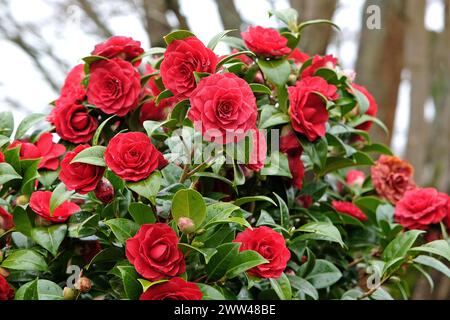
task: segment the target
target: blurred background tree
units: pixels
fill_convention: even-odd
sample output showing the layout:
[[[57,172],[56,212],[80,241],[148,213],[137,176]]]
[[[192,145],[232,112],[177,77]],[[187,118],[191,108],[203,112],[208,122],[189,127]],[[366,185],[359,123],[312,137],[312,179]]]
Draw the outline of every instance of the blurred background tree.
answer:
[[[0,67],[0,109],[13,109],[19,117],[33,111],[44,110],[47,106],[35,101],[50,101],[56,97],[65,75],[81,52],[88,54],[94,44],[116,34],[130,35],[143,42],[143,47],[164,45],[161,38],[175,28],[191,29],[195,32],[229,29],[245,30],[248,25],[258,23],[267,25],[268,17],[263,18],[255,12],[246,9],[258,2],[262,10],[291,7],[299,11],[301,20],[327,19],[354,27],[338,34],[326,25],[307,29],[302,36],[301,49],[310,54],[334,53],[343,62],[357,70],[357,83],[368,87],[379,104],[379,117],[389,129],[389,136],[376,127],[372,133],[375,140],[390,145],[416,168],[415,177],[419,185],[434,186],[450,194],[450,0],[221,0],[0,0],[0,42],[2,49],[2,61]],[[450,281],[444,277],[435,282],[438,287],[430,297],[427,281],[422,279],[417,282],[414,297],[419,299],[434,298],[450,298]],[[380,28],[370,29],[366,23],[378,9]],[[426,18],[439,26],[430,30],[425,22]],[[353,49],[354,57],[349,54]]]

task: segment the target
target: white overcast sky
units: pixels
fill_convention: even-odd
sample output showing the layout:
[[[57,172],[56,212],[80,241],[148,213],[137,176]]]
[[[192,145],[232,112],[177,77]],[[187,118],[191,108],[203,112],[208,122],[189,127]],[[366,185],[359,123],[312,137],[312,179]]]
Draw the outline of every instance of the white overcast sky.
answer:
[[[0,39],[0,111],[7,110],[11,107],[4,102],[5,97],[11,98],[18,101],[29,110],[23,112],[13,111],[17,124],[28,112],[48,112],[49,107],[48,103],[56,98],[57,94],[48,86],[42,76],[27,55],[10,43]],[[42,26],[45,37],[52,44],[56,53],[71,65],[75,65],[80,62],[80,58],[88,55],[99,39],[83,30],[81,23],[81,11],[75,6],[69,7],[65,23],[48,21],[54,11],[51,2],[43,0],[12,0],[12,13],[18,21],[37,23]],[[331,45],[328,51],[338,57],[344,68],[353,68],[356,60],[357,52],[357,38],[361,25],[361,10],[365,0],[340,0],[338,8],[333,19],[342,29],[342,33],[338,35],[339,39],[339,46]],[[180,0],[181,10],[187,16],[189,25],[193,32],[206,43],[216,34],[223,30],[214,0]],[[273,18],[269,19],[267,12],[271,8],[269,2],[265,0],[236,0],[236,5],[245,20],[252,24],[276,27],[277,23]],[[408,74],[405,73],[400,92],[398,112],[404,114],[396,124],[393,147],[399,153],[403,152],[408,124],[405,120],[409,104],[409,88]],[[141,41],[144,48],[150,47],[145,33],[138,21],[132,16],[123,16],[109,20],[109,25],[117,35],[127,35]],[[440,0],[428,0],[427,14],[425,21],[427,28],[440,31],[443,27],[443,7]],[[275,0],[274,5],[279,9],[289,7],[288,0]],[[431,101],[425,116],[433,116],[433,106]],[[217,53],[223,53],[224,47],[218,46]],[[50,71],[52,66],[48,63]],[[64,75],[60,75],[62,81]]]

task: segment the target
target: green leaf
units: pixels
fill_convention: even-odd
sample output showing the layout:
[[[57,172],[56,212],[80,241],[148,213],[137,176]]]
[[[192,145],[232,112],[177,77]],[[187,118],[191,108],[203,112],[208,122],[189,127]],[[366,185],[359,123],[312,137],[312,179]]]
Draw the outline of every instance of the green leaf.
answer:
[[[0,135],[7,136],[5,137],[10,137],[14,129],[14,119],[11,111],[4,111],[0,113]]]
[[[271,278],[270,283],[273,289],[276,293],[280,300],[291,300],[292,298],[292,289],[289,280],[285,274],[286,273],[282,273],[282,274],[279,278],[275,279]]]
[[[302,146],[305,152],[309,157],[316,168],[320,170],[327,167],[328,155],[328,145],[326,139],[322,138],[318,139],[313,143],[309,142],[309,141],[302,137],[298,140],[300,140]]]
[[[74,191],[68,191],[65,186],[64,183],[60,183],[55,189],[52,193],[52,195],[50,201],[50,214],[52,217],[52,214],[56,208],[69,199],[74,193]]]
[[[170,115],[170,119],[172,119],[176,120],[179,125],[183,125],[182,124],[186,117],[188,110],[190,106],[189,101],[188,99],[184,99],[176,104],[173,108]]]
[[[304,30],[305,28],[313,25],[322,24],[328,24],[340,31],[340,30],[339,26],[332,22],[332,21],[324,19],[315,19],[317,20],[312,20],[306,21],[302,23],[298,26],[298,31],[300,32]]]
[[[247,196],[249,197],[244,197],[236,199],[233,203],[237,206],[241,206],[244,204],[259,201],[264,201],[269,202],[274,205],[277,206],[277,205],[274,201],[274,200],[266,196]]]
[[[397,237],[388,244],[384,250],[382,257],[384,261],[388,261],[392,260],[396,258],[405,257],[410,248],[411,248],[417,239],[420,234],[424,233],[424,231],[416,230],[411,230],[404,233],[397,235]]]
[[[132,60],[131,61],[132,64],[148,56],[157,55],[163,55],[166,50],[166,48],[158,47],[154,47],[152,48],[151,48],[147,51],[137,57]]]
[[[269,163],[267,163],[265,167],[261,169],[260,174],[264,176],[282,176],[290,178],[292,178],[291,171],[290,173],[289,166],[287,157],[285,154],[278,151],[276,151],[271,153]]]
[[[286,9],[277,10],[273,10],[269,11],[269,16],[273,16],[272,15],[276,17],[280,20],[293,32],[297,32],[298,30],[298,25],[297,27],[298,19],[298,12],[294,9],[290,8],[286,8]]]
[[[23,177],[21,189],[21,194],[29,196],[34,191],[36,186],[35,185],[36,180],[40,177],[38,172],[38,168],[40,161],[40,159],[23,159],[25,160],[21,160],[21,166],[24,171],[23,173]]]
[[[259,129],[264,129],[282,124],[290,123],[290,119],[288,114],[284,113],[279,109],[278,109],[271,105],[263,105],[261,109],[259,124]]]
[[[138,300],[142,292],[142,287],[140,283],[137,279],[138,275],[133,266],[117,266],[118,271],[119,270],[121,277],[125,293],[126,298],[132,300]]]
[[[156,196],[160,189],[162,178],[160,171],[154,171],[147,179],[136,182],[127,182],[127,187],[138,194],[148,199],[151,199]]]
[[[173,198],[172,203],[172,209],[171,209],[173,218],[177,221],[182,217],[186,217],[192,219],[197,227],[200,226],[205,219],[206,215],[206,205],[202,195],[198,192],[192,189],[183,189],[176,192]]]
[[[263,258],[258,252],[251,250],[246,250],[241,252],[236,256],[234,258],[231,262],[225,275],[226,279],[231,279],[239,275],[248,270],[261,264],[264,264],[270,262]]]
[[[273,60],[267,61],[259,59],[258,64],[266,78],[276,85],[279,86],[285,85],[288,80],[291,70],[290,65],[288,61],[284,59],[280,60]]]
[[[163,37],[167,45],[168,45],[174,41],[175,40],[181,40],[186,39],[186,38],[195,36],[192,32],[185,30],[177,30],[170,33]]]
[[[106,148],[107,147],[101,146],[94,146],[83,150],[74,157],[71,162],[72,163],[78,162],[83,163],[90,164],[98,166],[106,167],[106,165],[104,159],[104,155]]]
[[[222,38],[224,38],[227,34],[231,32],[236,31],[236,29],[229,29],[231,30],[226,30],[219,33],[212,38],[207,45],[208,48],[212,50],[216,49],[215,48]]]
[[[86,266],[85,269],[88,270],[92,265],[99,264],[106,262],[114,262],[119,260],[123,258],[123,251],[116,247],[110,247],[105,249],[104,249],[95,255],[91,260]]]
[[[52,185],[57,179],[60,171],[58,170],[54,171],[50,170],[39,170],[39,182],[43,184],[43,185],[47,190],[51,188]]]
[[[333,264],[327,260],[318,259],[312,271],[306,276],[306,280],[307,280],[317,289],[321,289],[329,287],[334,284],[341,279],[342,275],[341,271]]]
[[[115,115],[112,115],[101,123],[96,130],[92,139],[92,145],[94,146],[98,145],[99,138],[101,134],[101,133],[105,126],[109,121],[115,117]]]
[[[206,284],[201,283],[197,283],[198,288],[199,287],[203,294],[203,296],[202,300],[226,300],[222,293],[220,291],[213,287]]]
[[[37,279],[23,285],[16,291],[14,299],[17,300],[63,300],[63,290],[55,283],[51,281],[43,279]]]
[[[167,98],[173,97],[173,93],[169,90],[167,89],[158,94],[158,95],[155,100],[155,102],[158,106],[159,105],[161,101]]]
[[[13,139],[17,140],[21,139],[32,126],[44,120],[48,116],[45,114],[38,113],[34,113],[27,116],[23,119],[19,125],[15,134],[15,138]]]
[[[361,149],[362,152],[367,153],[373,153],[389,155],[393,155],[393,153],[388,146],[387,146],[383,144],[375,143],[376,144],[366,145]]]
[[[124,244],[126,240],[132,237],[136,234],[140,227],[138,224],[128,219],[120,218],[115,218],[117,219],[112,219],[105,221],[105,223],[112,231],[116,237],[119,242],[119,243]]]
[[[34,241],[47,250],[54,256],[56,256],[58,249],[60,245],[64,239],[67,232],[67,224],[60,224],[58,225],[54,225],[46,227],[36,227],[31,230],[31,237]]]
[[[0,148],[1,148],[5,145],[9,143],[10,143],[10,138],[0,134]]]
[[[47,271],[48,267],[43,257],[35,251],[27,249],[21,249],[12,251],[2,263],[1,266],[5,268],[15,270],[38,271]]]
[[[444,258],[448,261],[450,262],[450,247],[449,243],[445,240],[436,240],[419,247],[414,247],[409,250],[411,252],[422,252],[434,254],[438,255]]]
[[[308,281],[304,279],[297,276],[288,276],[288,278],[291,284],[292,288],[296,290],[297,291],[296,293],[297,297],[301,300],[306,300],[306,296],[308,296],[315,300],[319,300],[319,295],[317,289]]]
[[[243,54],[253,57],[255,57],[255,55],[253,52],[249,51],[241,51],[228,55],[220,60],[217,64],[216,67],[216,71],[218,71],[223,65],[237,57]]]
[[[195,247],[185,243],[179,243],[179,248],[180,246],[185,253],[188,249],[189,249],[193,250],[199,253],[204,257],[206,265],[207,264],[208,264],[210,260],[217,252],[217,250],[213,248],[201,248]]]
[[[108,60],[108,58],[101,56],[96,55],[92,55],[82,58],[82,59],[85,63],[89,65],[93,63],[94,62],[101,60]]]
[[[3,185],[12,180],[18,179],[22,179],[22,178],[14,169],[9,163],[3,162],[4,163],[0,163],[0,185]]]
[[[285,202],[278,194],[274,193],[273,193],[276,197],[279,204],[280,216],[280,222],[281,226],[287,229],[290,227],[289,218],[290,218],[289,211],[288,207]]]
[[[31,231],[33,227],[33,225],[30,218],[26,210],[19,206],[16,206],[13,211],[13,221],[15,226],[15,230],[20,232],[28,237],[31,237]]]
[[[339,231],[332,223],[328,222],[313,222],[306,224],[296,230],[299,231],[308,233],[309,234],[300,236],[304,239],[309,239],[324,240],[339,243],[342,247],[346,247],[342,240],[341,235]]]
[[[240,209],[239,207],[233,204],[225,202],[218,202],[208,205],[206,208],[206,216],[201,227],[206,228],[218,221],[224,220],[229,218],[233,212]]]
[[[218,252],[211,258],[209,262],[206,266],[207,279],[213,281],[219,280],[221,278],[225,275],[228,269],[232,262],[239,253],[239,249],[240,243],[225,243],[220,245],[216,248]]]
[[[443,263],[435,258],[429,256],[421,255],[412,260],[416,263],[418,263],[435,269],[441,272],[447,276],[449,279],[450,277],[450,269]]]
[[[268,96],[272,95],[272,93],[271,89],[266,86],[262,84],[256,83],[251,83],[249,85],[251,89],[254,93],[262,93],[270,95]]]
[[[140,225],[151,223],[155,223],[156,222],[156,218],[152,209],[150,206],[139,202],[132,202],[129,207],[128,210],[134,221]]]

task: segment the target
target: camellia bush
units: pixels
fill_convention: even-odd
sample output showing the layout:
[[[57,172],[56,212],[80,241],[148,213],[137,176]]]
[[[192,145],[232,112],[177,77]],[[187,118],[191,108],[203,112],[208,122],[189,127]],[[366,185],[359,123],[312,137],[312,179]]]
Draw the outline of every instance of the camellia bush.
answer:
[[[333,24],[320,20],[299,23],[294,9],[270,12],[284,26],[278,30],[256,26],[250,27],[237,38],[224,31],[205,44],[189,31],[179,30],[165,36],[166,48],[152,48],[144,53],[139,42],[127,37],[115,36],[95,46],[92,53],[70,71],[49,115],[31,114],[15,127],[11,112],[0,112],[0,299],[139,299],[143,300],[176,299],[196,300],[203,299],[407,299],[411,294],[411,280],[423,275],[433,284],[429,273],[431,267],[449,276],[450,249],[447,230],[450,225],[450,201],[448,195],[414,184],[412,165],[392,155],[389,147],[371,141],[368,131],[373,125],[385,126],[376,119],[377,105],[371,94],[357,83],[354,72],[342,69],[333,55],[311,57],[297,49],[303,30],[319,23]],[[231,54],[219,56],[213,51],[220,42],[231,48]]]

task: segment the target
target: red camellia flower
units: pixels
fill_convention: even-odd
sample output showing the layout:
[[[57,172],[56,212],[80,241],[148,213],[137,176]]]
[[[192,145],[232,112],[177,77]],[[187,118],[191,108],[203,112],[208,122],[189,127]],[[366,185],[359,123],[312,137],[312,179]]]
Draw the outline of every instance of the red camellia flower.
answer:
[[[358,84],[353,83],[352,86],[356,89],[358,90],[365,95],[369,102],[369,107],[365,114],[369,116],[375,117],[377,114],[378,110],[378,106],[376,102],[374,97],[372,95],[365,87],[357,85]],[[363,123],[356,127],[356,129],[367,131],[369,131],[372,126],[373,122],[372,121],[368,121]]]
[[[288,88],[290,104],[289,110],[291,119],[291,123],[294,130],[306,136],[309,141],[313,142],[319,137],[323,137],[326,131],[325,124],[328,120],[329,116],[326,107],[326,101],[322,98],[324,97],[329,100],[335,100],[337,97],[337,90],[335,86],[328,84],[322,77],[308,77],[297,82],[296,85]]]
[[[58,222],[62,222],[66,221],[69,217],[80,210],[79,206],[69,201],[65,201],[54,209],[53,213],[50,212],[50,203],[52,192],[50,191],[37,191],[31,194],[30,201],[29,205],[34,212],[43,218],[49,221]]]
[[[57,170],[59,165],[59,157],[67,150],[62,144],[58,144],[53,142],[53,135],[49,132],[41,134],[41,135],[36,143],[36,147],[37,147],[41,155],[42,159],[39,164],[38,168],[40,169]]]
[[[20,160],[29,159],[35,159],[42,158],[38,166],[39,169],[57,170],[59,163],[59,157],[64,153],[66,149],[63,145],[59,144],[53,142],[53,137],[51,133],[42,133],[35,145],[26,141],[21,141],[17,140],[10,144],[9,149],[13,149],[20,146]]]
[[[406,192],[401,200],[397,202],[394,218],[400,224],[409,229],[426,229],[429,225],[438,223],[448,216],[449,204],[449,198],[446,194],[438,192],[435,188],[417,188]]]
[[[346,183],[350,186],[357,186],[361,187],[362,186],[364,182],[366,177],[364,172],[359,170],[349,170],[346,175]]]
[[[413,189],[416,187],[413,177],[414,171],[413,167],[407,162],[397,157],[393,156],[382,155],[371,169],[372,181],[375,189],[379,196],[395,204],[402,198],[406,191]]]
[[[123,117],[137,106],[138,100],[141,92],[140,75],[132,65],[128,62],[115,57],[114,59],[97,61],[91,65],[91,73],[87,91],[88,102],[107,114],[114,114],[118,116]]]
[[[5,162],[5,158],[4,155],[0,150],[0,163]]]
[[[336,201],[332,201],[332,205],[335,210],[340,213],[349,215],[354,217],[361,221],[365,221],[368,219],[366,215],[354,204],[352,202]]]
[[[289,60],[293,60],[296,64],[302,64],[311,58],[310,57],[308,54],[302,52],[297,48],[296,48],[289,54],[288,58]]]
[[[450,196],[448,196],[448,213],[447,217],[444,218],[444,222],[446,223],[448,229],[450,229]]]
[[[61,89],[60,96],[56,102],[69,101],[75,104],[75,102],[79,103],[83,101],[85,97],[86,93],[86,89],[81,83],[85,76],[84,69],[84,64],[79,64],[72,69],[69,73],[66,78],[63,86]]]
[[[94,190],[104,174],[104,168],[102,167],[89,164],[76,162],[71,164],[70,162],[82,151],[90,147],[87,145],[79,145],[72,151],[67,153],[61,163],[61,170],[59,174],[59,178],[66,186],[68,190],[75,190],[77,193],[84,194]]]
[[[289,168],[293,178],[293,185],[299,189],[302,189],[303,180],[304,176],[304,165],[301,159],[301,156],[303,152],[303,149],[299,141],[294,133],[289,126],[285,126],[282,131],[282,134],[280,140],[280,151],[287,154],[288,160]]]
[[[251,229],[248,228],[239,234],[233,242],[241,242],[240,251],[249,250],[253,250],[257,252],[267,260],[270,262],[262,264],[251,269],[247,272],[251,275],[263,278],[279,278],[286,267],[291,255],[286,246],[285,240],[282,235],[276,232],[270,228],[265,226]]]
[[[199,83],[197,88],[193,91],[190,100],[191,106],[188,116],[194,123],[194,127],[198,130],[202,132],[204,138],[209,141],[214,141],[218,143],[228,143],[242,140],[249,129],[256,128],[257,111],[256,100],[251,89],[246,81],[231,73],[224,74],[215,74],[202,79]]]
[[[28,159],[37,159],[41,157],[41,154],[38,148],[32,143],[31,143],[24,141],[14,140],[8,147],[8,149],[13,149],[17,147],[20,147],[20,151],[19,155],[21,160]]]
[[[258,172],[264,167],[267,154],[267,145],[265,135],[257,129],[252,130],[253,142],[253,147],[252,152],[250,156],[249,163],[245,166],[251,170]]]
[[[141,47],[141,43],[132,39],[131,37],[117,36],[113,36],[108,39],[104,42],[97,44],[91,54],[94,55],[101,56],[112,59],[113,58],[120,58],[127,61],[131,61],[144,53],[144,51]],[[136,67],[140,65],[142,59],[138,59],[133,63]]]
[[[303,70],[302,74],[302,78],[310,77],[314,76],[317,70],[324,68],[333,69],[337,66],[338,62],[338,60],[334,57],[332,55],[328,55],[324,56],[315,55],[310,65]]]
[[[163,156],[154,146],[148,136],[140,132],[128,132],[126,133],[120,133],[111,139],[105,151],[105,161],[108,167],[119,177],[127,181],[139,181],[149,177],[154,170],[164,167],[167,163]]]
[[[14,292],[13,288],[9,285],[5,278],[1,275],[0,276],[0,301],[2,301],[11,300],[14,296]]]
[[[171,91],[174,95],[180,99],[188,98],[196,86],[195,76],[193,72],[210,73],[214,73],[217,62],[217,57],[211,49],[207,48],[197,37],[189,37],[182,40],[173,40],[168,46],[164,54],[164,59],[160,67],[160,71],[164,86]]]
[[[154,281],[169,277],[174,277],[185,272],[186,268],[183,253],[178,247],[178,239],[173,229],[166,224],[162,223],[146,224],[142,225],[137,234],[126,241],[126,255],[131,264],[133,264],[137,272],[147,279]]]
[[[53,108],[47,120],[54,125],[57,134],[64,140],[74,143],[85,143],[91,140],[98,126],[98,122],[96,118],[90,115],[87,108],[80,104],[75,103],[69,100],[57,100],[55,108]]]
[[[288,54],[292,51],[287,45],[288,40],[282,36],[278,31],[270,28],[266,28],[259,26],[254,27],[249,27],[246,32],[242,32],[241,35],[243,39],[245,44],[250,50],[258,55],[273,57],[283,56]]]
[[[6,231],[14,227],[13,216],[0,206],[0,234],[2,233],[1,230]]]
[[[140,300],[202,300],[203,295],[198,286],[194,283],[185,281],[184,279],[178,277],[158,284],[153,285],[149,288],[140,296]]]

